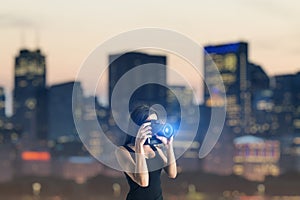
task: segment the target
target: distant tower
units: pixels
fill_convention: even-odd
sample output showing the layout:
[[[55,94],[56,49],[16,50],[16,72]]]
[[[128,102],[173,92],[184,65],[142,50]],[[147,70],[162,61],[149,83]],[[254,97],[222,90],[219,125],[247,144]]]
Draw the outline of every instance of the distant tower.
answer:
[[[48,129],[49,127],[48,138],[50,140],[61,140],[63,137],[69,141],[79,141],[78,134],[75,125],[73,117],[72,104],[73,102],[75,114],[74,116],[78,118],[76,121],[81,121],[83,113],[83,93],[82,88],[80,82],[68,82],[54,85],[49,88],[48,97],[49,97],[48,104],[49,111],[48,112]],[[72,93],[75,89],[77,94],[76,98],[72,99]]]
[[[4,88],[2,87],[0,87],[0,119],[3,118],[5,118],[6,114],[5,116],[5,95]]]
[[[47,128],[46,126],[47,122],[47,112],[46,107],[47,103],[46,78],[46,70],[45,57],[39,49],[35,51],[31,51],[26,49],[22,49],[19,53],[15,60],[15,73],[13,101],[13,117],[16,128],[20,129],[22,133],[22,141],[25,148],[32,148],[37,141],[46,139],[47,133],[46,134]]]
[[[248,68],[248,44],[243,42],[238,42],[234,43],[212,46],[206,46],[204,54],[205,83],[213,90],[211,95],[207,89],[205,89],[205,96],[204,98],[206,106],[211,107],[224,105],[225,101],[219,98],[223,98],[220,93],[219,87],[216,83],[215,78],[216,74],[212,73],[214,63],[218,69],[223,80],[226,92],[227,104],[227,108],[226,125],[232,128],[236,134],[249,134],[249,124],[251,113],[251,94],[250,89],[251,85],[250,81],[250,74]],[[221,103],[223,102],[223,105],[213,105],[214,102]]]
[[[266,135],[264,136],[270,135],[275,127],[272,126],[272,123],[274,120],[272,111],[273,107],[273,92],[270,88],[270,80],[268,76],[260,66],[252,63],[249,63],[248,67],[251,75],[251,88],[252,116],[250,122],[250,133],[256,135]]]
[[[295,74],[287,74],[285,75],[278,75],[274,77],[274,78],[276,82],[275,88],[273,88],[274,96],[273,95],[274,106],[274,110],[275,118],[273,124],[274,124],[276,129],[274,131],[276,135],[286,135],[293,134],[295,131],[293,124],[294,123],[293,118],[294,113],[298,111],[296,111],[296,107],[295,101],[296,93],[295,88],[299,87],[299,85],[294,85],[295,78]],[[299,103],[296,102],[298,105]]]
[[[294,98],[295,106],[294,117],[293,124],[296,133],[300,133],[300,72],[299,72],[295,75],[294,82]]]

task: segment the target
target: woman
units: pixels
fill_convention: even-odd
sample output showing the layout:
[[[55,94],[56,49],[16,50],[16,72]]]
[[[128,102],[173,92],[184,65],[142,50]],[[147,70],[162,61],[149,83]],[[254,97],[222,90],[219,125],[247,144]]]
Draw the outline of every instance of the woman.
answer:
[[[161,140],[163,145],[155,146],[146,142],[153,135],[151,131],[151,122],[148,120],[157,120],[157,115],[155,111],[146,106],[139,106],[131,113],[130,117],[135,124],[139,126],[135,136],[130,135],[128,134],[124,145],[119,148],[116,152],[117,158],[120,165],[123,169],[130,188],[129,192],[126,199],[129,200],[161,200],[163,199],[161,186],[160,175],[163,168],[170,178],[175,178],[177,174],[176,160],[174,155],[173,144],[173,136],[169,139],[161,136],[156,137]],[[165,147],[165,153],[163,152],[162,147]]]

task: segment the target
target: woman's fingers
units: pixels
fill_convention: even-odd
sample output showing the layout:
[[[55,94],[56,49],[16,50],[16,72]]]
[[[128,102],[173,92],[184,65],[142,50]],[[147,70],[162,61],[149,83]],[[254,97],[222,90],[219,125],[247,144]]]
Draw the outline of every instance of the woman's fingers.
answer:
[[[143,124],[142,124],[138,132],[137,137],[139,141],[139,143],[144,143],[147,139],[152,137],[152,133],[151,122],[147,122]]]
[[[140,130],[143,132],[147,132],[151,131],[152,127],[151,129],[151,126],[147,126],[144,128]]]
[[[173,136],[168,139],[168,138],[161,136],[156,136],[158,139],[162,141],[162,143],[166,145],[167,144],[173,143],[174,136],[173,138]]]
[[[141,127],[144,128],[151,125],[151,122],[145,122],[147,123],[143,123]]]
[[[152,131],[150,130],[152,129],[150,125],[151,125],[149,121],[148,123],[144,123],[140,128],[139,130],[139,134],[145,134],[145,133],[147,134]]]
[[[168,139],[166,137],[160,136],[155,136],[160,140],[161,140],[163,144],[167,144],[168,143]]]

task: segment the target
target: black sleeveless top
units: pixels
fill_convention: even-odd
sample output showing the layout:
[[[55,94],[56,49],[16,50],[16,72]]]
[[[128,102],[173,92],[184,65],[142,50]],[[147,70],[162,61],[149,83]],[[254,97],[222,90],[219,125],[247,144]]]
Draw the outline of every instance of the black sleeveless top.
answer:
[[[160,177],[163,165],[163,161],[161,157],[158,153],[156,148],[155,147],[151,145],[151,147],[154,151],[155,153],[155,157],[147,159],[146,160],[147,165],[149,172],[149,185],[146,187],[142,187],[135,182],[124,172],[125,175],[128,183],[130,187],[129,193],[128,194],[126,200],[163,200]],[[126,145],[123,146],[130,152],[133,159],[135,160],[134,152],[135,151]],[[153,172],[153,169],[157,169],[155,170]]]

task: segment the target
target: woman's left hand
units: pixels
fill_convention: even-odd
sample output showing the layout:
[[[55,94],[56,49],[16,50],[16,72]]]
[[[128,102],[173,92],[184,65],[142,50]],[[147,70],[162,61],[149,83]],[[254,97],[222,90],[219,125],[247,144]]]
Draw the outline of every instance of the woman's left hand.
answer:
[[[164,145],[166,148],[165,166],[164,169],[170,178],[175,178],[177,175],[177,171],[176,160],[173,147],[173,136],[170,138],[169,139],[165,137],[161,136],[155,136],[160,140],[161,140]]]
[[[169,139],[165,137],[161,136],[155,136],[160,140],[161,140],[164,145],[168,147],[168,146],[173,144],[173,136],[170,138]]]

